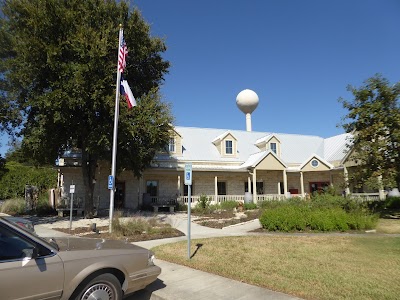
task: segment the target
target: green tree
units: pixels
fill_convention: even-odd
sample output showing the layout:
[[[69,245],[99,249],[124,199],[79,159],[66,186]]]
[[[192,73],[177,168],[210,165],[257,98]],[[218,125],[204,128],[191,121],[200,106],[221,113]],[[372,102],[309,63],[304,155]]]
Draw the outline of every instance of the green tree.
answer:
[[[353,137],[349,144],[351,144],[352,158],[358,165],[353,176],[360,182],[372,186],[376,185],[378,176],[382,176],[383,184],[388,187],[400,187],[400,107],[399,103],[400,89],[400,82],[391,85],[388,80],[378,74],[366,80],[362,86],[358,88],[352,86],[348,86],[348,90],[353,94],[354,99],[350,101],[345,100],[342,98],[338,99],[349,112],[343,119],[342,127],[349,133],[353,133]]]
[[[0,65],[2,85],[0,110],[4,110],[5,118],[1,120],[3,128],[12,128],[15,135],[22,138],[21,151],[38,164],[52,163],[65,150],[75,148],[82,149],[82,172],[85,188],[85,216],[91,218],[93,211],[94,174],[98,160],[111,160],[113,134],[119,23],[124,27],[124,36],[129,52],[124,76],[130,83],[133,93],[137,98],[138,106],[128,110],[126,103],[121,101],[120,110],[118,144],[118,169],[130,168],[137,177],[150,163],[156,152],[167,144],[173,119],[168,105],[161,101],[158,89],[168,71],[169,63],[161,57],[166,48],[162,39],[150,36],[150,28],[137,10],[131,10],[127,1],[105,0],[10,0],[2,1]]]

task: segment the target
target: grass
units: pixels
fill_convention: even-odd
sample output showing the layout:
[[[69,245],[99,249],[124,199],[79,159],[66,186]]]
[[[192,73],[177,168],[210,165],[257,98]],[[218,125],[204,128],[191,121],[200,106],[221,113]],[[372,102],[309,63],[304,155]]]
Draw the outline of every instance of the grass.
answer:
[[[153,249],[158,258],[240,281],[308,299],[398,299],[400,292],[400,237],[394,237],[328,235],[297,236],[262,235],[264,236],[233,237],[193,240],[191,253],[196,252],[196,245],[200,246],[191,260],[187,260],[187,242],[183,242],[159,246]]]
[[[376,229],[377,234],[378,233],[393,234],[400,234],[400,218],[398,219],[381,219],[383,218],[379,219]]]

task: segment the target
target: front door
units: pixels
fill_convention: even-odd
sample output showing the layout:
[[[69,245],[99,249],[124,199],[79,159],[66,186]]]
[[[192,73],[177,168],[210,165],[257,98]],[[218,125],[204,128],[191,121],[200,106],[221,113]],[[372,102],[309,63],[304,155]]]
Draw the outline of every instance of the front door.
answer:
[[[117,209],[121,209],[125,208],[125,182],[116,182],[115,202],[115,208]]]

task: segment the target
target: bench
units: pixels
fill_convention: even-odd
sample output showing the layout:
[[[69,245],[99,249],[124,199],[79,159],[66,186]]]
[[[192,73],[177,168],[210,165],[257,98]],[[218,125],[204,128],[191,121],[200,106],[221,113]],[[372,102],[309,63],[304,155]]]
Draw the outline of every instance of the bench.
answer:
[[[60,208],[56,209],[57,212],[59,217],[63,217],[70,214],[70,208]],[[73,216],[75,212],[77,216],[83,216],[84,210],[83,208],[73,208],[72,212]]]
[[[169,207],[169,212],[173,213],[174,212],[175,204],[153,204],[152,206],[154,210],[155,213],[157,213],[159,208],[162,207]]]

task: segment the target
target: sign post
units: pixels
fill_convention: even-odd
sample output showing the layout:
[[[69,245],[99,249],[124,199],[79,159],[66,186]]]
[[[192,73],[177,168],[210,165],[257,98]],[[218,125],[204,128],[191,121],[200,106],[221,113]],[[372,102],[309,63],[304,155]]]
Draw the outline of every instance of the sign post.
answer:
[[[70,224],[69,228],[71,232],[72,225],[72,221],[73,207],[73,196],[75,192],[75,186],[72,180],[72,184],[70,186],[71,201],[70,202]]]
[[[191,195],[192,175],[192,165],[191,163],[187,163],[186,165],[185,163],[184,180],[184,184],[188,186],[188,234],[187,232],[188,240],[188,258],[190,261],[191,257],[191,250],[190,252],[191,244],[191,236],[190,238],[191,232]]]

